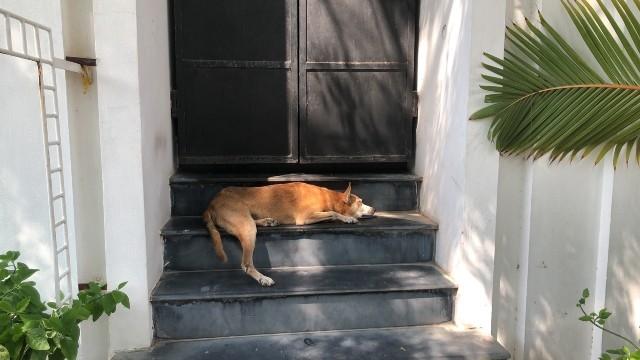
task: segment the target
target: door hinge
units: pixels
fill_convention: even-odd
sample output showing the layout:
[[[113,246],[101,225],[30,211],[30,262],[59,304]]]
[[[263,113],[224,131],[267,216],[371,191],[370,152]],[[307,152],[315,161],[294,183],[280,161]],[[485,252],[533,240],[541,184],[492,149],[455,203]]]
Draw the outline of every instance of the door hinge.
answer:
[[[418,116],[419,100],[419,96],[417,91],[411,91],[410,94],[410,105],[411,117],[413,118],[417,118]]]
[[[178,103],[177,90],[172,90],[170,91],[171,111],[171,116],[174,118],[178,117],[179,104]]]

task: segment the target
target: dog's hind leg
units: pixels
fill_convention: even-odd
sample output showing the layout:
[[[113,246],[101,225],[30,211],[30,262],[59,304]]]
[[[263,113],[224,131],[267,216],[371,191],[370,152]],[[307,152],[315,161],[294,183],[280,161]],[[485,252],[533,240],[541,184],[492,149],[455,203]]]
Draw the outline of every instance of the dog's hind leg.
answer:
[[[244,272],[250,276],[263,286],[271,286],[275,284],[273,280],[259,272],[255,267],[253,261],[253,253],[255,248],[256,234],[256,224],[249,214],[245,216],[239,217],[235,217],[233,222],[227,222],[224,227],[228,232],[237,237],[240,242],[243,252],[241,265]]]
[[[253,263],[253,253],[255,248],[256,232],[256,228],[254,224],[252,224],[252,229],[243,230],[238,237],[241,243],[243,252],[242,257],[242,267],[245,272],[263,286],[271,286],[275,284],[274,280],[260,273],[255,267]]]

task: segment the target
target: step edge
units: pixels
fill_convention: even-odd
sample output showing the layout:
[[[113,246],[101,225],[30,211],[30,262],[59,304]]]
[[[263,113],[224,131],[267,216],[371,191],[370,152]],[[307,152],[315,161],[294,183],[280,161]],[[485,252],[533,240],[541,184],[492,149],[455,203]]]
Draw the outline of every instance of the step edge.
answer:
[[[314,291],[294,292],[281,292],[265,294],[254,293],[217,296],[214,297],[210,296],[197,297],[193,296],[169,296],[161,297],[151,296],[149,301],[153,304],[158,303],[180,303],[203,302],[235,302],[259,300],[269,299],[303,297],[338,295],[357,295],[376,294],[399,293],[414,293],[438,291],[440,290],[450,292],[458,289],[452,284],[451,286],[442,286],[406,288],[394,287],[379,289],[339,290]]]
[[[254,182],[273,183],[300,182],[324,182],[347,181],[370,182],[423,182],[423,177],[418,175],[407,173],[396,173],[374,174],[370,173],[364,174],[346,174],[334,175],[312,174],[285,174],[277,175],[261,174],[234,175],[227,177],[221,177],[209,176],[205,174],[194,174],[176,173],[171,176],[169,180],[169,185],[184,184],[210,184],[221,183]],[[387,175],[385,177],[379,175]],[[320,177],[315,179],[313,177]]]
[[[392,327],[366,328],[360,328],[337,330],[327,330],[294,332],[272,333],[246,335],[241,335],[214,337],[192,338],[160,338],[154,337],[151,346],[146,350],[150,351],[154,348],[159,348],[168,344],[177,343],[201,342],[214,341],[221,341],[235,339],[254,339],[262,337],[273,337],[293,335],[299,335],[308,336],[326,333],[337,333],[344,334],[356,332],[379,331],[389,331],[405,329],[413,329],[436,330],[441,329],[445,331],[449,328],[455,328],[455,324],[451,321],[441,323],[426,325],[398,326]],[[497,352],[486,351],[474,353],[480,355],[488,354],[493,359],[504,360],[511,359],[511,354],[493,337],[473,329],[463,329],[459,332],[489,339],[489,337],[496,347]]]
[[[421,218],[425,222],[420,222],[416,221],[410,224],[398,224],[374,225],[351,224],[335,223],[335,226],[325,227],[311,227],[291,225],[287,225],[272,227],[258,227],[258,233],[306,233],[329,232],[344,232],[358,230],[371,230],[375,231],[392,230],[417,230],[421,229],[430,230],[438,230],[439,225],[428,217],[417,212],[404,212],[411,215],[415,215]],[[195,219],[201,217],[196,215],[184,216],[171,216],[162,228],[160,232],[162,236],[189,235],[197,232],[200,234],[207,234],[204,224],[195,226],[186,227],[182,230],[168,230],[167,227],[174,219],[183,218]],[[402,211],[396,212],[384,212],[390,215],[399,215]],[[220,229],[221,234],[227,233],[222,229]],[[408,221],[405,219],[397,219],[402,220]]]
[[[152,345],[160,345],[164,343],[175,342],[191,342],[220,340],[231,339],[256,338],[260,337],[281,336],[291,335],[314,334],[338,332],[340,333],[366,331],[403,329],[432,328],[438,327],[443,328],[450,326],[455,326],[452,321],[448,321],[440,323],[427,325],[392,326],[369,328],[357,328],[337,330],[324,330],[310,331],[292,332],[270,333],[257,334],[239,335],[234,335],[215,337],[191,338],[178,338],[174,339],[168,338],[158,338],[154,337]],[[472,332],[478,332],[474,330],[471,329],[463,331]],[[135,349],[131,351],[140,351]]]
[[[432,275],[433,279],[440,278],[443,284],[419,286],[414,286],[375,288],[362,288],[354,290],[335,290],[329,289],[325,290],[287,291],[269,293],[262,293],[256,292],[216,295],[197,296],[189,295],[166,295],[158,296],[156,293],[162,279],[158,280],[151,293],[149,299],[151,303],[164,302],[194,302],[235,301],[295,297],[337,295],[369,294],[376,293],[411,292],[423,292],[436,291],[440,290],[450,292],[449,296],[454,296],[458,289],[458,284],[440,267],[436,263],[412,263],[390,264],[360,265],[306,266],[308,267],[285,267],[276,269],[297,269],[320,268],[352,268],[357,267],[362,268],[374,266],[374,267],[412,265],[418,265],[436,270],[436,274]],[[164,271],[163,274],[168,273],[174,274],[179,273],[216,272],[237,272],[239,276],[243,276],[241,270],[237,269],[218,269],[218,270]]]
[[[360,232],[357,230],[365,230],[375,232],[383,232],[397,230],[417,230],[434,231],[438,230],[438,225],[433,225],[424,224],[422,225],[394,225],[382,226],[360,227],[338,227],[316,228],[307,228],[299,229],[292,227],[283,227],[278,229],[277,227],[258,229],[257,234],[292,234],[335,233],[343,233]],[[183,230],[169,230],[161,229],[160,235],[164,237],[187,235],[207,235],[208,233],[204,225]],[[231,235],[222,229],[218,229],[221,235]]]

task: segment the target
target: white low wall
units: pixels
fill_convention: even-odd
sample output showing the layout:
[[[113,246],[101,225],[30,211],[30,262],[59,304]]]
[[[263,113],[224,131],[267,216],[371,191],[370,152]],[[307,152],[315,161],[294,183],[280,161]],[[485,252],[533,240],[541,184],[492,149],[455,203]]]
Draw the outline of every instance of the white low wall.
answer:
[[[536,19],[537,9],[587,57],[588,52],[558,0],[508,0],[506,13],[499,2],[453,1],[424,0],[422,5],[419,68],[420,113],[417,137],[418,142],[416,172],[424,176],[421,204],[423,211],[439,222],[437,261],[452,274],[460,286],[456,320],[459,324],[479,326],[492,333],[518,359],[597,359],[603,349],[620,346],[620,342],[579,321],[580,314],[575,306],[583,288],[590,288],[592,294],[587,310],[606,306],[616,314],[610,321],[610,326],[635,338],[640,337],[640,276],[635,259],[640,255],[638,216],[640,208],[637,192],[640,170],[635,163],[614,171],[610,163],[594,166],[590,160],[550,165],[545,158],[534,163],[518,158],[496,158],[481,147],[489,144],[483,126],[467,121],[468,114],[480,108],[483,103],[475,98],[481,81],[476,77],[480,50],[500,56],[504,35],[503,23],[523,22],[523,15]],[[481,316],[487,313],[493,314],[490,326]],[[476,7],[481,23],[472,14]]]
[[[514,359],[597,359],[604,348],[618,347],[620,343],[606,338],[603,346],[601,332],[577,320],[580,315],[575,305],[583,288],[590,288],[592,296],[586,310],[607,306],[619,315],[610,320],[610,326],[618,330],[637,332],[638,319],[630,302],[639,283],[636,276],[635,285],[630,276],[633,268],[627,254],[631,248],[626,245],[627,240],[633,243],[634,218],[639,214],[628,200],[634,191],[630,184],[637,169],[618,170],[615,174],[609,161],[594,167],[591,159],[580,162],[549,165],[545,158],[533,163],[517,159],[502,158],[500,164],[500,190],[497,233],[495,288],[498,294],[494,299],[494,334],[514,355]],[[536,18],[535,7],[540,8],[545,16],[591,63],[595,63],[558,1],[544,0],[536,2],[530,1],[514,6],[508,16],[521,23],[523,14]],[[623,281],[631,281],[631,287],[624,290]]]
[[[611,225],[609,235],[609,247],[605,306],[616,314],[609,321],[609,326],[613,329],[628,335],[631,339],[640,339],[640,268],[638,260],[640,256],[640,193],[637,188],[640,183],[640,166],[634,163],[627,167],[617,169],[614,176],[611,215]],[[603,348],[608,349],[620,346],[620,341],[606,334],[603,340]]]

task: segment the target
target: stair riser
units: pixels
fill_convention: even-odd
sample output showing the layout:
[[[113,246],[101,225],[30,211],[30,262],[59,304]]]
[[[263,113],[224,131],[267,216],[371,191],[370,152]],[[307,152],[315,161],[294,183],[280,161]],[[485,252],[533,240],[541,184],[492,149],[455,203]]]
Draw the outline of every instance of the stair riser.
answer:
[[[181,303],[153,303],[153,312],[156,337],[163,339],[188,339],[259,334],[268,334],[292,332],[355,329],[438,324],[452,320],[452,306],[450,294],[446,291],[426,291],[424,292],[400,292],[336,295],[300,296],[271,299],[248,299],[241,301],[226,302],[220,301]]]
[[[397,211],[416,210],[418,206],[418,191],[419,185],[417,181],[362,182],[353,181],[352,186],[352,192],[362,198],[365,203],[379,210],[390,211]],[[223,188],[229,186],[255,186],[266,185],[266,183],[212,183],[208,184],[196,183],[180,183],[171,185],[172,203],[172,216],[199,216],[206,208],[213,197]],[[348,183],[340,181],[324,181],[315,185],[343,191]]]
[[[381,264],[426,262],[432,260],[435,241],[435,230],[422,229],[418,230],[404,230],[368,231],[349,233],[309,233],[305,234],[293,233],[258,233],[254,255],[254,263],[258,268],[309,266]],[[171,271],[207,270],[216,269],[239,269],[242,251],[237,239],[229,235],[223,235],[223,242],[229,261],[225,264],[216,259],[211,239],[206,235],[179,235],[167,236],[165,240],[164,255],[165,269]]]

